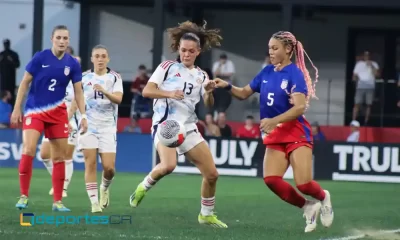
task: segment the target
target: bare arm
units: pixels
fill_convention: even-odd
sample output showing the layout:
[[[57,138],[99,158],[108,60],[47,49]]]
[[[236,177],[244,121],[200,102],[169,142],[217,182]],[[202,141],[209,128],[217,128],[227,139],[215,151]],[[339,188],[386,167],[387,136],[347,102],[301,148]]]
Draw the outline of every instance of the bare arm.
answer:
[[[203,94],[203,100],[206,107],[212,107],[214,104],[214,98],[212,92],[205,92],[207,93]]]
[[[275,117],[275,119],[278,123],[282,123],[294,120],[300,116],[303,115],[306,109],[306,98],[304,94],[299,93],[295,93],[290,97],[292,97],[294,106],[287,111]]]
[[[78,108],[80,112],[83,116],[87,116],[86,115],[85,101],[82,87],[82,83],[80,81],[75,83],[74,84],[74,90],[75,100]]]
[[[70,120],[73,116],[74,114],[77,110],[78,109],[77,104],[75,100],[73,100],[70,107],[68,111],[68,119]]]
[[[165,98],[170,98],[171,96],[171,92],[167,91],[160,90],[157,85],[157,84],[152,82],[148,82],[143,90],[142,95],[143,97],[148,98],[156,99]]]
[[[15,103],[14,108],[15,109],[17,109],[21,111],[21,106],[24,99],[28,90],[29,86],[33,79],[33,77],[29,72],[25,72],[22,80],[19,86]]]
[[[120,104],[122,101],[123,93],[121,92],[114,92],[112,93],[105,91],[103,93],[112,103],[116,104]]]
[[[246,86],[242,88],[238,87],[232,85],[232,87],[230,91],[234,97],[239,99],[240,100],[245,100],[249,98],[254,92],[252,90],[249,85],[246,85]]]

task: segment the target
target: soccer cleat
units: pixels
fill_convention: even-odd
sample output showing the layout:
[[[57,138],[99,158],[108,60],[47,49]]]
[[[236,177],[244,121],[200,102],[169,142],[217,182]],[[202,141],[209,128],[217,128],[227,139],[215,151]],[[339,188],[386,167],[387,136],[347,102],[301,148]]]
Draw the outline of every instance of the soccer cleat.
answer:
[[[146,192],[147,192],[142,183],[140,183],[135,191],[130,197],[130,206],[135,208],[136,207],[138,206],[145,196]]]
[[[317,225],[317,219],[320,212],[321,207],[321,203],[318,201],[313,201],[307,200],[307,201],[304,207],[303,206],[304,212],[303,217],[306,218],[306,223],[305,232],[311,232],[315,230]]]
[[[67,208],[63,205],[61,201],[56,201],[58,202],[53,203],[52,210],[58,212],[70,212],[71,210]]]
[[[93,205],[92,203],[91,209],[92,213],[100,213],[102,212],[102,208],[100,207],[99,203],[94,203]]]
[[[331,201],[330,195],[329,191],[325,190],[324,189],[325,194],[325,198],[322,202],[321,200],[321,208],[320,219],[323,226],[328,228],[329,227],[332,225],[334,218],[334,214]]]
[[[215,228],[228,228],[228,226],[217,218],[217,216],[213,214],[214,215],[204,216],[200,213],[198,216],[198,222],[201,224],[209,225]]]
[[[26,209],[28,206],[28,197],[24,195],[21,195],[16,205],[16,208],[21,209],[19,210]]]
[[[109,188],[106,190],[102,190],[104,189],[100,188],[100,205],[102,209],[106,208],[108,207],[110,203],[109,194]]]

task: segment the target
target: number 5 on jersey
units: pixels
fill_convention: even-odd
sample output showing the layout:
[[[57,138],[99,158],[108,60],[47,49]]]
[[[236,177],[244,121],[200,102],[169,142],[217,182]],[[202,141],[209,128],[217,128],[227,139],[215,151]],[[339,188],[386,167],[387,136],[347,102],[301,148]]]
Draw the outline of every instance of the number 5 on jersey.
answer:
[[[268,106],[272,106],[274,102],[274,98],[272,97],[274,97],[274,93],[268,93],[267,98],[267,104]]]
[[[49,91],[55,91],[54,85],[55,86],[57,82],[57,80],[55,79],[51,79],[50,81],[51,83],[48,88]]]

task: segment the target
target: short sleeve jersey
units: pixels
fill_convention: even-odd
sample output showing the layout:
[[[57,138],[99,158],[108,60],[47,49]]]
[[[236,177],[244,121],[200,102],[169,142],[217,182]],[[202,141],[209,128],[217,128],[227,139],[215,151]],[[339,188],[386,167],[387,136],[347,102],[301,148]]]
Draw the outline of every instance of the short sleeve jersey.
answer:
[[[149,82],[155,83],[160,90],[169,91],[182,90],[184,93],[184,99],[178,100],[168,98],[166,99],[154,99],[153,109],[154,113],[152,121],[153,121],[153,126],[158,124],[168,119],[172,119],[180,122],[185,125],[187,132],[196,128],[196,124],[198,120],[195,110],[196,104],[198,103],[205,92],[204,86],[209,79],[207,74],[203,70],[198,67],[195,67],[191,69],[187,68],[184,64],[173,61],[163,61],[157,68],[149,80]]]
[[[302,71],[293,63],[276,72],[274,66],[270,65],[266,66],[250,83],[250,86],[253,91],[260,93],[260,119],[269,118],[273,118],[289,110],[293,105],[290,101],[291,95],[295,93],[308,94],[308,90]],[[304,116],[300,116],[295,120],[280,124],[274,131],[267,135],[263,134],[264,143],[270,143],[268,144],[290,142],[305,141],[310,142],[312,141],[311,128]]]
[[[86,113],[88,121],[88,131],[95,133],[109,132],[115,133],[117,129],[116,129],[118,114],[118,104],[113,103],[105,96],[100,92],[94,90],[94,85],[97,84],[101,85],[106,91],[112,93],[119,92],[123,93],[123,83],[120,75],[114,71],[108,68],[106,74],[102,75],[98,75],[92,70],[88,71],[84,73],[82,81],[85,99],[86,101]]]
[[[66,108],[64,101],[67,86],[70,82],[75,83],[81,81],[82,77],[82,72],[79,64],[74,57],[66,53],[60,60],[55,56],[49,48],[35,54],[31,61],[26,65],[26,71],[31,74],[33,78],[28,95],[25,107],[25,117],[35,117],[47,122],[56,123],[61,122],[58,116],[63,117],[63,115],[55,114],[62,109],[66,112]]]

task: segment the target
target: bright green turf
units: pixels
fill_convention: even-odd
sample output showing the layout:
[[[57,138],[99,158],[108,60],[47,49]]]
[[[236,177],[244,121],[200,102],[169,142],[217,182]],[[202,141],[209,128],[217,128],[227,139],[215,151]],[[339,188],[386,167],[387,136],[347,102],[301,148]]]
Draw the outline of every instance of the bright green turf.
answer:
[[[0,239],[10,240],[15,239],[25,239],[74,240],[91,238],[108,240],[113,239],[146,239],[193,240],[200,239],[211,240],[215,239],[222,240],[234,239],[241,240],[259,239],[278,240],[292,240],[315,239],[346,236],[352,233],[352,229],[400,229],[400,216],[399,205],[400,193],[398,185],[337,182],[321,182],[322,186],[331,191],[336,217],[333,226],[329,229],[324,229],[320,223],[316,232],[304,234],[305,223],[301,211],[281,201],[266,188],[261,179],[224,177],[219,178],[216,205],[217,216],[229,225],[229,229],[214,229],[199,225],[197,221],[200,205],[199,197],[201,176],[172,175],[164,179],[153,189],[148,194],[137,210],[130,208],[128,198],[144,175],[118,173],[111,187],[111,206],[100,215],[123,214],[132,215],[133,224],[115,225],[65,225],[57,227],[50,225],[36,225],[32,227],[22,227],[19,223],[19,211],[14,207],[19,193],[17,169],[2,169],[0,171]],[[47,194],[52,184],[47,171],[35,169],[31,185],[29,209],[24,212],[32,212],[36,214],[51,214],[51,197]],[[63,203],[73,211],[72,215],[83,215],[91,209],[85,189],[82,172],[75,172],[67,196]]]

